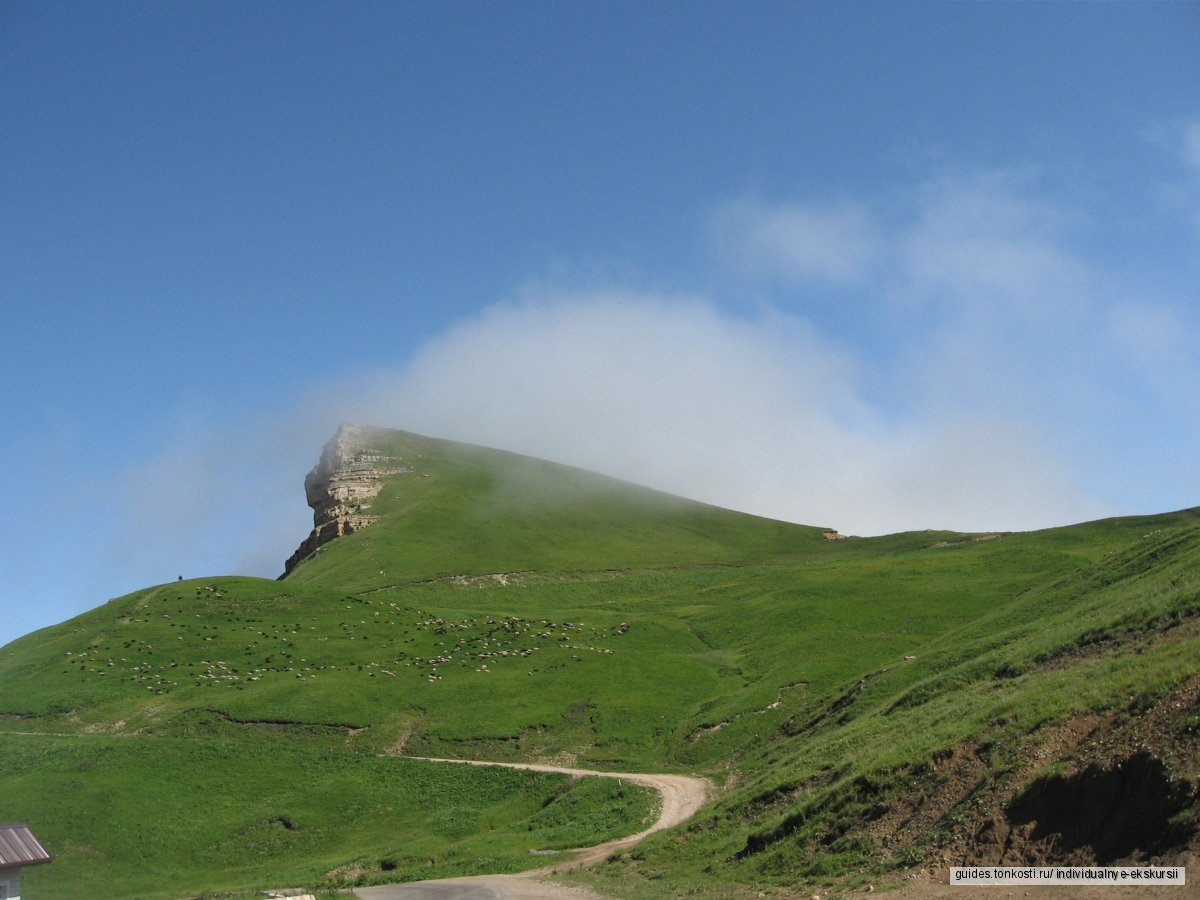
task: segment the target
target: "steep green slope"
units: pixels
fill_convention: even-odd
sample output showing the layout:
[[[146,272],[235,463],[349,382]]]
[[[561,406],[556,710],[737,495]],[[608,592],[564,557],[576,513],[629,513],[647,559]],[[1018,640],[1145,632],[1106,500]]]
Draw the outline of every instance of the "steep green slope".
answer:
[[[1183,864],[1200,850],[1200,532],[1193,513],[1137,521],[1142,535],[1086,566],[1038,584],[925,644],[921,650],[868,669],[821,696],[782,695],[779,706],[761,712],[753,730],[742,729],[730,758],[730,791],[679,840],[656,839],[590,873],[591,880],[612,891],[637,884],[637,896],[668,897],[733,884],[790,887],[801,881],[851,886],[882,877],[897,867],[1056,864],[1094,865]],[[1108,521],[1047,536],[1055,542],[1081,532],[1107,532],[1126,523]]]
[[[790,558],[799,550],[820,544],[822,530],[731,512],[574,468],[501,451],[396,432],[373,432],[367,458],[384,457],[387,466],[405,470],[385,478],[368,511],[381,521],[324,546],[288,576],[287,581],[358,591],[455,576],[537,571],[541,573],[593,572],[616,568],[744,564]]]
[[[395,472],[354,509],[378,520],[319,548],[281,581],[241,578],[203,579],[148,588],[0,648],[0,794],[22,798],[4,817],[46,821],[38,836],[66,848],[63,865],[36,874],[42,896],[70,896],[69,879],[102,856],[115,871],[129,862],[135,845],[103,827],[85,841],[77,822],[109,822],[116,813],[101,800],[126,788],[137,760],[168,759],[187,740],[204,760],[245,750],[247,782],[286,783],[289,768],[370,773],[396,753],[504,760],[548,759],[620,771],[685,770],[711,773],[727,790],[711,811],[679,837],[662,837],[596,872],[608,891],[636,896],[793,886],[805,878],[869,876],[937,854],[984,858],[975,837],[984,827],[1007,828],[1006,810],[1037,772],[1022,760],[1049,732],[1081,717],[1131,706],[1139,723],[1200,672],[1195,630],[1200,522],[1194,512],[1098,522],[1034,533],[969,535],[933,531],[828,542],[818,530],[724,511],[550,463],[396,432],[375,432],[356,472],[384,457]],[[491,853],[470,828],[429,845],[420,865],[382,866],[399,853],[386,828],[357,822],[387,799],[354,774],[333,827],[306,826],[302,856],[277,853],[264,868],[256,837],[221,882],[180,873],[163,891],[320,882],[323,871],[368,881],[485,868]],[[260,827],[253,792],[180,764],[161,770],[154,793],[185,798],[175,807],[142,804],[150,833],[184,809],[212,847]],[[513,834],[540,835],[524,809],[481,799],[475,820],[497,833],[496,867],[534,866]],[[1196,782],[1195,760],[1164,738],[1147,744],[1180,784]],[[632,800],[587,795],[593,819],[634,825],[641,814]],[[82,767],[71,741],[94,741],[112,765]],[[903,812],[912,791],[932,797],[928,822]],[[227,814],[210,815],[194,789],[211,783]],[[285,790],[271,808],[305,808]],[[52,796],[53,784],[68,776],[79,788]],[[1172,709],[1200,716],[1175,694]],[[1037,757],[1043,764],[1064,759],[1057,750]],[[155,896],[151,876],[138,891]]]

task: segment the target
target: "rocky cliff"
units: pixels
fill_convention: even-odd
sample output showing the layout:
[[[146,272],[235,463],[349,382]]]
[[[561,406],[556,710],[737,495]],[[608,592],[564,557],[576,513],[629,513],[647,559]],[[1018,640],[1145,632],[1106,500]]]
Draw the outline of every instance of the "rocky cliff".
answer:
[[[373,441],[388,433],[384,430],[342,423],[333,439],[325,446],[318,463],[305,478],[307,504],[314,510],[314,528],[297,550],[286,562],[284,576],[323,545],[336,538],[369,526],[379,517],[369,514],[371,500],[379,493],[386,478],[412,471],[397,457],[387,455],[373,446]]]

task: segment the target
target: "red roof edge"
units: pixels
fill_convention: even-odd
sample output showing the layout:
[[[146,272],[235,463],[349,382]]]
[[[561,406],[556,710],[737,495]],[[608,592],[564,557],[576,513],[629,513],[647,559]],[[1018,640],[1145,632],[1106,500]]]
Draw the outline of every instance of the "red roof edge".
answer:
[[[39,864],[50,862],[52,858],[32,833],[26,823],[0,823],[0,869]]]

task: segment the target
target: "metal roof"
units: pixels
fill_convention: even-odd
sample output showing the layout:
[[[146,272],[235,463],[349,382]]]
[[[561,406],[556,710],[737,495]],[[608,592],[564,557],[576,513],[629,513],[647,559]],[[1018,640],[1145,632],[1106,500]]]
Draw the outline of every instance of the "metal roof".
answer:
[[[0,824],[0,869],[49,862],[51,857],[30,831],[26,823],[13,823],[11,824]]]

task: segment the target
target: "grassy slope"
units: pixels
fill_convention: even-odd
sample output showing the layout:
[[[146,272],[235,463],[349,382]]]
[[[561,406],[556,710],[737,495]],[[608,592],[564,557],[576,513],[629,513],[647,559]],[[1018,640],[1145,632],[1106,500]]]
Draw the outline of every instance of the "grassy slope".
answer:
[[[164,898],[274,886],[327,883],[327,872],[387,871],[390,880],[516,870],[529,867],[529,849],[565,849],[591,840],[593,832],[618,837],[650,813],[649,797],[604,778],[574,781],[564,776],[385,759],[272,736],[128,738],[84,734],[70,737],[27,737],[7,745],[0,758],[7,814],[36,823],[38,836],[54,849],[54,864],[28,872],[27,891],[37,897],[87,897],[101,881],[112,896]]]
[[[834,831],[855,820],[854,804],[838,806],[858,779],[898,771],[1003,721],[1000,738],[1131,694],[1156,693],[1196,670],[1196,648],[1186,640],[1132,658],[1121,641],[1096,635],[1150,633],[1191,612],[1198,530],[1192,513],[1094,523],[1046,532],[975,537],[929,532],[827,543],[816,530],[716,510],[560,466],[396,433],[388,450],[410,462],[413,472],[392,479],[372,507],[384,520],[327,546],[283,582],[230,578],[171,584],[133,594],[0,650],[0,730],[72,733],[98,731],[121,747],[156,747],[179,737],[253,747],[268,726],[294,752],[324,753],[317,765],[375,765],[374,753],[402,744],[406,752],[498,759],[558,757],[600,767],[712,770],[741,780],[687,840],[659,839],[634,859],[613,862],[598,876],[641,895],[661,883],[667,895],[724,880],[753,884],[888,863],[865,845],[811,854],[796,818]],[[313,839],[327,868],[352,863],[355,854],[334,833],[357,833],[351,816]],[[446,846],[437,858],[447,866],[480,853]],[[251,873],[257,856],[250,846],[228,866]],[[47,895],[66,866],[44,868]],[[799,795],[797,786],[819,777],[824,787]],[[77,840],[53,825],[43,839]],[[1076,658],[1064,647],[1108,647]],[[366,838],[374,853],[392,853],[376,836]],[[500,812],[493,821],[522,822],[517,811]],[[35,781],[23,789],[40,798],[48,787]],[[264,772],[276,763],[250,753]],[[0,781],[13,788],[11,765]],[[360,803],[378,802],[365,787]]]
[[[583,470],[504,452],[395,432],[373,445],[412,471],[394,477],[371,503],[370,514],[382,516],[382,522],[328,544],[289,576],[288,583],[321,585],[359,592],[451,576],[517,572],[570,573],[650,567],[744,564],[790,558],[795,552],[821,543],[821,530],[733,512],[657,492]]]
[[[930,858],[938,860],[968,834],[965,825],[986,793],[1020,789],[1017,761],[1032,748],[1042,748],[1053,727],[1077,717],[1106,712],[1115,734],[1158,753],[1140,717],[1200,671],[1200,532],[1191,513],[1148,520],[1102,523],[1081,529],[1098,538],[1116,538],[1122,525],[1134,524],[1142,536],[1109,550],[1089,565],[1020,592],[976,618],[929,641],[909,659],[895,658],[816,698],[787,698],[740,735],[732,759],[735,786],[680,840],[657,839],[593,873],[592,878],[611,891],[632,890],[639,896],[676,896],[693,890],[718,891],[720,885],[790,886],[801,880],[828,881],[831,876],[851,876],[851,882]],[[942,761],[956,759],[964,747],[984,760],[952,804],[938,811],[906,844],[886,846],[871,832],[870,823],[936,794],[938,785],[953,775]],[[1076,751],[1069,746],[1055,754],[1037,749],[1033,773],[1058,770]],[[1183,755],[1171,777],[1198,782],[1200,773],[1194,753]],[[1184,710],[1184,731],[1194,732],[1198,710]],[[1194,821],[1195,800],[1181,821]],[[1061,542],[1069,532],[1059,532],[1048,537]]]

